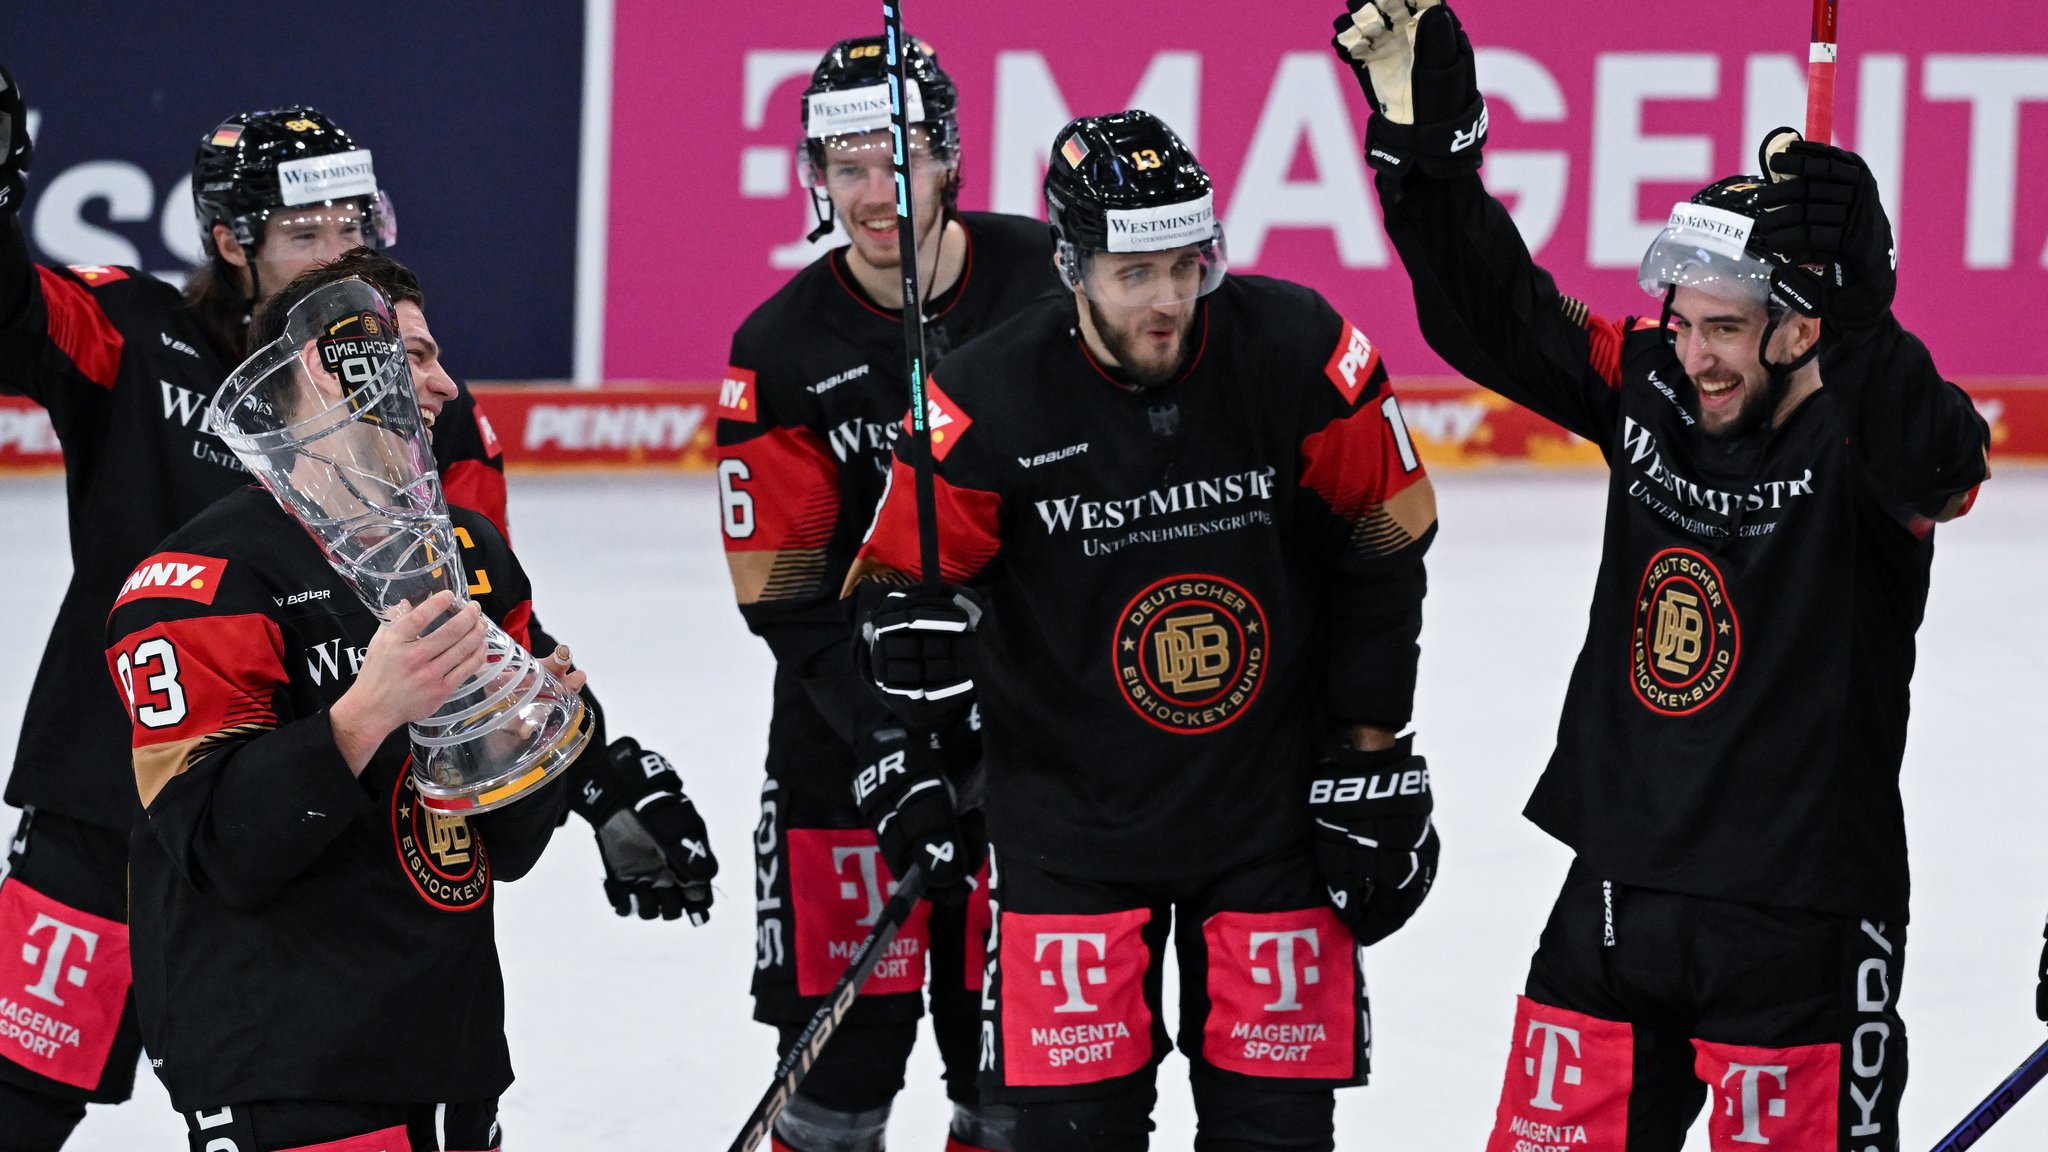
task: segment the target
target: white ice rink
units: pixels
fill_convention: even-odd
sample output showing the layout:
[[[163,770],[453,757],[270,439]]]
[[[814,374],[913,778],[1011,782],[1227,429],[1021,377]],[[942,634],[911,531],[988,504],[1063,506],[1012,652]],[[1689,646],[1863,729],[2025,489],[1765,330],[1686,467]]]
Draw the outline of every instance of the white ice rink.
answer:
[[[537,478],[512,479],[513,532],[548,626],[571,644],[606,702],[612,727],[670,755],[706,813],[724,869],[715,917],[706,928],[615,919],[601,894],[595,849],[582,822],[571,821],[533,877],[499,889],[498,913],[517,1081],[503,1101],[512,1151],[723,1149],[759,1094],[772,1063],[771,1031],[750,1021],[746,989],[753,956],[749,846],[767,724],[769,659],[735,612],[716,534],[714,491],[708,477]],[[1547,755],[1596,564],[1602,487],[1593,475],[1497,473],[1439,476],[1443,532],[1432,555],[1417,732],[1433,766],[1445,844],[1442,880],[1416,922],[1367,956],[1377,1038],[1375,1083],[1340,1095],[1340,1149],[1481,1152],[1506,1061],[1514,998],[1568,856],[1518,814]],[[2042,691],[2048,688],[2048,473],[2007,468],[1965,521],[1942,530],[1921,652],[1904,786],[1917,889],[1902,1006],[1913,1039],[1902,1148],[1924,1150],[2047,1035],[2032,1017],[2034,970],[2048,898],[2048,785],[2042,770]],[[19,712],[68,571],[60,479],[0,481],[8,556],[0,577],[11,633],[0,669],[0,748],[11,758]],[[131,1104],[94,1109],[71,1146],[81,1152],[184,1148],[183,1127],[146,1069]],[[947,1113],[932,1045],[921,1043],[891,1129],[893,1149],[940,1152]],[[2048,1147],[2048,1090],[2042,1090],[1978,1145],[1985,1152],[2037,1152]],[[1156,1149],[1188,1149],[1194,1120],[1178,1055],[1164,1067]],[[397,1036],[391,1043],[434,1045],[434,1036]]]

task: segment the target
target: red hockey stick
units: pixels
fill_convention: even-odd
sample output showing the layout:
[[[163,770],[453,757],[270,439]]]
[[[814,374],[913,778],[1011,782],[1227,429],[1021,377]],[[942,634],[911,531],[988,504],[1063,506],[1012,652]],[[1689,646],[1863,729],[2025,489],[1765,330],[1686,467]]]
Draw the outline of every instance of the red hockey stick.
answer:
[[[1808,93],[1804,138],[1823,144],[1831,143],[1837,54],[1837,16],[1838,0],[1813,0],[1808,73]]]

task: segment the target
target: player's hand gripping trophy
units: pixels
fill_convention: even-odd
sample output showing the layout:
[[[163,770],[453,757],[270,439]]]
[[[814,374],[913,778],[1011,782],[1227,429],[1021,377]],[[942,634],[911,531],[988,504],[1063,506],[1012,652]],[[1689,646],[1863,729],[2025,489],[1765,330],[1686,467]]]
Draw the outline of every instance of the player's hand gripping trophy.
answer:
[[[209,405],[206,423],[317,541],[330,562],[372,612],[388,622],[440,590],[452,591],[458,608],[469,591],[403,346],[388,303],[373,286],[354,277],[319,288],[289,312],[282,336],[256,351],[230,375]],[[488,618],[485,666],[427,719],[411,724],[412,772],[424,805],[439,811],[473,813],[500,807],[534,791],[573,761],[592,736],[593,718],[581,699]]]

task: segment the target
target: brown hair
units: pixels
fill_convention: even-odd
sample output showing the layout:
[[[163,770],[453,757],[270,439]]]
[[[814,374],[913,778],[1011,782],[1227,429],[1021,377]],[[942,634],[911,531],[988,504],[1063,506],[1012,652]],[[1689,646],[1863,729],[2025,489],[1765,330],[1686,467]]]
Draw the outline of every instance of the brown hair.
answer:
[[[307,270],[278,291],[257,312],[248,332],[249,347],[260,347],[283,334],[285,320],[291,309],[321,287],[352,277],[359,278],[376,288],[393,306],[406,301],[424,308],[424,296],[417,277],[412,271],[389,257],[367,247],[357,247],[346,252],[333,261]]]
[[[184,288],[184,297],[205,337],[222,360],[231,365],[239,363],[247,354],[250,305],[247,294],[236,280],[234,267],[216,253],[204,266],[189,277]]]

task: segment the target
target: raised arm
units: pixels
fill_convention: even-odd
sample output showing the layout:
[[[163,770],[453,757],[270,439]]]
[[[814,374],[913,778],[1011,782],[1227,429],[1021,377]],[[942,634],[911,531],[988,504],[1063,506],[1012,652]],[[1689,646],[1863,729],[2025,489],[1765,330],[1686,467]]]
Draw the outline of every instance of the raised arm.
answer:
[[[1353,0],[1352,10],[1338,20],[1337,52],[1354,70],[1373,107],[1366,140],[1367,161],[1375,168],[1386,229],[1411,277],[1420,327],[1430,346],[1462,374],[1578,434],[1605,444],[1619,412],[1612,385],[1618,380],[1619,329],[1560,294],[1550,276],[1536,265],[1506,209],[1488,194],[1477,175],[1488,126],[1469,40],[1448,7],[1430,2],[1412,16],[1403,0],[1385,0],[1393,15],[1365,0]]]

